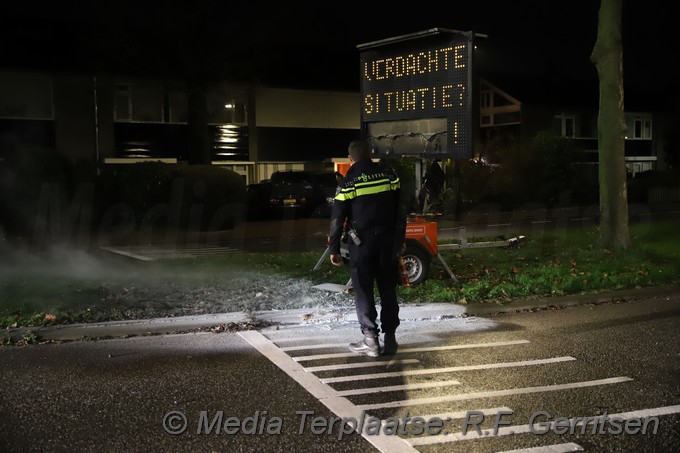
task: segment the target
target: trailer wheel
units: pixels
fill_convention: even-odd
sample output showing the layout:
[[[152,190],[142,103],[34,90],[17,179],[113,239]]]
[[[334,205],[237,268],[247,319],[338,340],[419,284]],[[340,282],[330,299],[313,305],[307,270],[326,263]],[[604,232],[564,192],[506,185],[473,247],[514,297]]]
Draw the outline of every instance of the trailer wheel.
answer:
[[[419,285],[427,279],[429,270],[430,260],[425,251],[423,251],[420,247],[409,245],[407,244],[405,252],[403,254],[403,258],[411,286]]]

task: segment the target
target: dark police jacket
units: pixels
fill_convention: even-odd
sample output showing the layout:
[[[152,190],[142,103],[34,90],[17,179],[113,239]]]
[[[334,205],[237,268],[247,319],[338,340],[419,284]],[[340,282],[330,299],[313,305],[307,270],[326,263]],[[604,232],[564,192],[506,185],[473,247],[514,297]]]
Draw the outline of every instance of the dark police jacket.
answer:
[[[375,234],[393,234],[395,238],[395,251],[404,242],[406,223],[405,212],[400,205],[400,182],[398,177],[392,169],[386,169],[377,164],[370,159],[356,161],[350,168],[338,187],[333,206],[331,217],[330,242],[330,253],[336,255],[340,253],[340,245],[345,219],[349,221],[349,227],[354,229],[360,238]]]

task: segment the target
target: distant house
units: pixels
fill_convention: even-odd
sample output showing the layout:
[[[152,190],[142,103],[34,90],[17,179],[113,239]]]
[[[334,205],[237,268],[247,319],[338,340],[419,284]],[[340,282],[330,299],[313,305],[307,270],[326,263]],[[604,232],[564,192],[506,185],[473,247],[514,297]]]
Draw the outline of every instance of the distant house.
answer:
[[[485,79],[480,79],[480,131],[479,154],[492,161],[495,157],[493,146],[494,141],[503,137],[512,137],[518,139],[528,139],[540,131],[550,131],[573,142],[576,151],[577,162],[584,165],[596,165],[598,160],[598,134],[597,127],[599,98],[597,82],[547,80],[543,79],[499,77],[492,82]],[[638,94],[624,91],[625,119],[628,130],[625,141],[625,160],[628,171],[633,176],[641,172],[667,169],[669,164],[666,158],[668,130],[672,116],[662,110],[650,109],[658,100],[654,98],[640,98]]]

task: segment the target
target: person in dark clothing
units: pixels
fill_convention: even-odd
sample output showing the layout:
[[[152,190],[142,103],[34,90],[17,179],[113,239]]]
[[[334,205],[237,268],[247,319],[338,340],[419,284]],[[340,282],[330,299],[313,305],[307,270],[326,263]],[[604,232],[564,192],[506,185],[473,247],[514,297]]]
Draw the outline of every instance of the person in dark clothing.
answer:
[[[331,215],[330,238],[330,260],[333,265],[341,266],[343,262],[340,252],[340,244],[343,233],[343,224],[349,228],[349,261],[357,314],[363,336],[363,340],[349,345],[351,351],[373,357],[380,356],[379,332],[384,334],[384,354],[394,354],[398,346],[395,333],[400,323],[396,288],[399,276],[399,257],[405,247],[406,216],[400,205],[400,181],[393,169],[385,169],[372,161],[369,144],[364,140],[355,140],[349,146],[350,168],[338,187]],[[374,295],[374,284],[377,284],[380,301],[380,327],[377,323],[378,317]]]

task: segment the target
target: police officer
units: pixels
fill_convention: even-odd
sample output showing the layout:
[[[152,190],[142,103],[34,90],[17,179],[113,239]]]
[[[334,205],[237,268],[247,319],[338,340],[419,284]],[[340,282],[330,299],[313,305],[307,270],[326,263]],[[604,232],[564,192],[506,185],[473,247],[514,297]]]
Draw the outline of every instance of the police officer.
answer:
[[[348,149],[351,166],[338,187],[331,216],[330,237],[330,261],[336,267],[343,264],[340,252],[340,245],[344,224],[349,228],[349,261],[357,314],[363,336],[363,340],[349,345],[351,351],[373,357],[380,356],[379,331],[384,333],[384,354],[395,354],[397,347],[395,332],[400,323],[396,288],[399,276],[398,257],[404,248],[406,219],[399,200],[400,184],[398,176],[390,169],[384,169],[372,161],[370,147],[366,140],[356,140],[351,142]],[[381,307],[380,316],[380,326],[378,326],[373,284],[377,284]]]

